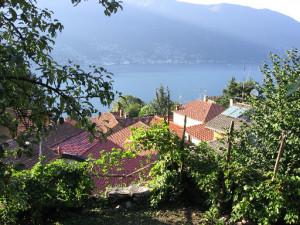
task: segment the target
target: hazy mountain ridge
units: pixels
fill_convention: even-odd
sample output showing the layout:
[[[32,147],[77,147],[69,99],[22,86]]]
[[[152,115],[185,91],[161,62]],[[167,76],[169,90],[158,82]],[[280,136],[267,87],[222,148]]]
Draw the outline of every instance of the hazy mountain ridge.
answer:
[[[300,47],[300,24],[286,16],[267,10],[256,10],[251,8],[225,4],[209,6],[197,5],[176,2],[172,0],[156,1],[146,7],[125,3],[124,10],[109,18],[103,16],[100,7],[93,3],[87,2],[78,7],[72,8],[68,5],[64,5],[64,10],[68,7],[68,14],[64,15],[62,8],[52,9],[65,25],[65,29],[58,39],[54,56],[60,61],[69,58],[84,64],[92,63],[103,64],[143,64],[172,63],[176,64],[184,63],[219,62],[233,63],[260,62],[267,57],[270,51],[280,51],[295,47]]]

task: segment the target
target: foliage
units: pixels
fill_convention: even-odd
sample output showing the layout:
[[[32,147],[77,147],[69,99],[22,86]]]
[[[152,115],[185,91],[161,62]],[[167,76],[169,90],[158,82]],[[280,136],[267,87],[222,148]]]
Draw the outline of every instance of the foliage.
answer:
[[[31,170],[17,171],[13,171],[10,180],[4,187],[4,192],[0,199],[0,217],[4,224],[11,224],[20,223],[20,220],[26,220],[30,219],[34,223],[41,223],[41,220],[48,217],[50,212],[59,212],[66,209],[82,207],[85,201],[91,193],[93,187],[88,163],[68,162],[62,160],[58,160],[44,166],[40,163],[36,164]]]
[[[250,97],[250,93],[256,86],[256,82],[252,80],[250,80],[243,82],[239,82],[234,78],[232,78],[228,83],[226,88],[223,91],[223,95],[219,98],[217,99],[217,103],[222,105],[226,107],[228,107],[230,99],[234,99],[236,101],[248,101],[246,100]]]
[[[159,159],[151,171],[153,178],[151,182],[153,190],[152,204],[157,206],[160,202],[183,199],[188,193],[187,188],[195,184],[201,194],[196,197],[201,199],[201,204],[208,207],[203,220],[203,224],[221,224],[225,223],[220,218],[225,215],[230,215],[230,222],[236,222],[244,219],[259,224],[300,224],[300,179],[299,172],[300,164],[299,159],[300,149],[299,136],[300,122],[299,118],[300,92],[296,91],[289,93],[290,87],[299,79],[300,63],[300,58],[296,50],[288,51],[287,57],[283,59],[276,55],[271,55],[272,66],[265,65],[262,70],[265,76],[264,82],[257,88],[259,96],[249,98],[252,108],[248,114],[251,119],[251,123],[242,127],[242,130],[236,132],[228,138],[233,141],[231,160],[227,159],[226,154],[218,153],[211,149],[205,143],[197,146],[184,145],[176,136],[169,132],[166,126],[157,125],[147,130],[141,130],[133,134],[132,143],[136,148],[145,149],[158,149]],[[274,176],[273,171],[282,133],[286,135],[286,141],[283,154],[280,158],[278,176]]]
[[[299,157],[300,151],[300,122],[298,114],[300,109],[300,92],[296,91],[288,96],[290,86],[299,78],[300,64],[300,58],[296,50],[287,51],[287,58],[281,58],[276,55],[271,55],[272,66],[264,65],[262,69],[265,76],[263,84],[257,87],[260,96],[249,99],[253,108],[249,114],[251,121],[251,125],[245,128],[239,133],[237,138],[234,156],[235,161],[240,163],[245,168],[250,168],[258,173],[260,178],[258,182],[247,183],[238,188],[245,191],[236,197],[233,209],[233,218],[246,217],[260,224],[269,224],[283,219],[286,223],[297,224],[299,221],[299,214],[300,210],[299,203],[299,175],[300,161]],[[277,178],[272,181],[271,176],[267,174],[273,171],[280,143],[282,134],[286,135],[284,150],[279,162],[279,169]]]
[[[131,138],[131,147],[134,149],[144,150],[149,149],[157,149],[159,158],[151,170],[150,174],[153,178],[149,184],[153,191],[151,203],[154,207],[166,201],[175,201],[184,198],[184,195],[192,185],[201,186],[199,183],[193,181],[198,180],[199,182],[206,182],[210,185],[218,179],[214,177],[218,171],[214,172],[217,166],[218,156],[204,143],[198,146],[186,145],[182,145],[182,140],[179,139],[177,135],[170,132],[166,124],[156,124],[147,129],[135,129]],[[219,193],[219,190],[212,191],[211,189],[204,189],[202,194],[215,193]],[[207,176],[205,181],[201,178],[205,177],[203,173],[204,169],[207,173],[211,173],[210,176]]]
[[[170,91],[168,87],[166,89],[165,87],[161,85],[156,91],[156,98],[153,102],[152,104],[154,109],[155,109],[156,114],[160,116],[168,116],[168,115],[171,111],[174,106],[174,104],[171,99],[170,96]]]
[[[156,111],[152,103],[150,103],[145,105],[141,108],[141,109],[139,113],[140,118],[141,117],[148,116],[152,116],[156,114]]]
[[[279,221],[279,219],[286,222],[288,224],[298,224],[299,220],[299,212],[300,206],[299,202],[300,198],[299,190],[300,184],[300,179],[299,175],[297,176],[291,176],[287,177],[281,176],[273,182],[270,178],[270,176],[265,178],[262,182],[256,182],[252,184],[243,186],[244,193],[242,191],[238,201],[234,204],[232,212],[232,220],[235,221],[241,218],[247,218],[260,224],[271,224]]]
[[[104,68],[99,68],[95,66],[91,66],[89,71],[84,71],[79,65],[75,65],[70,62],[68,65],[60,65],[50,56],[54,45],[54,39],[58,32],[62,31],[63,25],[57,20],[52,18],[52,12],[47,9],[41,9],[37,7],[36,1],[31,1],[9,0],[0,2],[0,7],[1,11],[0,16],[1,29],[0,38],[0,72],[1,70],[0,85],[0,125],[9,128],[13,137],[15,136],[19,122],[30,121],[25,124],[27,131],[43,131],[46,122],[45,118],[49,118],[56,123],[60,117],[65,114],[78,121],[80,125],[90,131],[96,131],[87,118],[97,111],[95,107],[90,103],[90,98],[99,98],[102,104],[107,105],[111,103],[114,97],[114,93],[112,88],[111,73],[107,72]],[[105,7],[105,13],[109,15],[115,12],[120,7],[119,3],[113,0],[101,0],[98,2]],[[80,4],[81,0],[71,0],[74,5]],[[8,109],[13,111],[15,116],[8,112]],[[40,132],[35,132],[36,136]]]
[[[170,95],[170,91],[169,89],[164,87],[165,86],[160,86],[156,91],[156,96],[154,100],[147,104],[146,104],[140,99],[131,95],[121,96],[118,100],[113,103],[112,111],[115,112],[119,112],[120,110],[128,116],[130,117],[145,116],[151,116],[156,115],[163,116],[163,117],[168,115],[175,106],[176,103],[171,100]]]
[[[121,109],[123,113],[130,117],[136,117],[138,116],[141,109],[144,105],[144,102],[139,98],[135,97],[131,95],[127,95],[125,96],[121,96],[118,100],[113,103],[112,111],[115,112],[119,112]]]
[[[245,129],[239,134],[239,138],[242,139],[242,144],[237,155],[242,162],[246,165],[267,171],[272,171],[274,167],[281,136],[284,132],[287,138],[284,148],[284,152],[280,162],[280,166],[279,173],[287,175],[294,174],[295,170],[300,167],[299,149],[300,143],[300,120],[299,116],[300,106],[300,90],[290,95],[286,95],[289,91],[290,85],[294,83],[300,76],[300,57],[295,50],[289,51],[287,57],[283,59],[276,55],[271,55],[272,66],[265,65],[262,69],[265,76],[263,84],[257,87],[258,91],[261,95],[250,99],[253,109],[249,116],[251,119],[251,126]]]
[[[89,117],[98,110],[89,102],[93,98],[99,99],[101,104],[108,105],[113,101],[115,93],[112,87],[112,74],[101,67],[91,66],[87,72],[79,66],[70,62],[66,65],[61,65],[54,60],[51,55],[55,42],[56,35],[63,30],[63,25],[57,20],[53,18],[53,11],[38,8],[36,0],[9,0],[0,2],[0,91],[0,129],[6,128],[9,132],[8,136],[0,138],[0,171],[1,217],[8,221],[21,211],[29,209],[34,210],[35,206],[31,208],[32,204],[41,204],[38,199],[48,199],[42,204],[67,204],[71,205],[85,196],[80,193],[86,191],[83,183],[75,183],[90,179],[85,176],[84,180],[79,173],[76,179],[76,167],[72,173],[71,165],[65,168],[55,165],[45,167],[37,166],[32,171],[16,173],[4,158],[13,150],[7,151],[7,144],[1,141],[10,138],[16,138],[18,145],[16,151],[18,156],[27,151],[47,134],[47,125],[58,123],[63,115],[77,121],[79,126],[95,135],[96,126],[90,122]],[[99,0],[99,4],[103,6],[105,15],[111,15],[121,8],[120,2],[113,0]],[[36,190],[28,192],[34,185],[44,191],[45,195]],[[75,180],[67,179],[63,180],[64,172]],[[70,0],[75,5],[79,4],[82,0]],[[43,177],[49,171],[49,177]],[[39,213],[39,205],[36,205]]]

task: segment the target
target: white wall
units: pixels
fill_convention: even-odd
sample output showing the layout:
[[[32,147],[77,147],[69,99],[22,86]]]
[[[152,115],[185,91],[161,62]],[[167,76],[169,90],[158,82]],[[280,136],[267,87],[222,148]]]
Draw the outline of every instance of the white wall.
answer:
[[[173,122],[177,125],[179,126],[184,127],[184,115],[179,114],[174,112],[173,115]],[[186,126],[188,127],[202,124],[202,122],[192,119],[188,117],[187,118],[187,122]]]
[[[191,142],[196,145],[199,145],[197,144],[201,143],[201,141],[193,137],[191,137]]]

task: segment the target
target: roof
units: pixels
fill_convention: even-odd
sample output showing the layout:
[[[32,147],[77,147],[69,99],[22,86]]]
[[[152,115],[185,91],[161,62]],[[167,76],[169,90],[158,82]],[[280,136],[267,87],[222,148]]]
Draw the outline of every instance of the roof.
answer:
[[[56,145],[82,133],[83,131],[80,129],[75,127],[70,123],[67,120],[64,124],[58,125],[52,128],[49,133],[46,139],[42,143],[43,153],[46,159],[46,163],[56,159],[60,156],[54,151],[51,148]],[[23,154],[20,158],[16,159],[11,158],[7,160],[15,164],[21,164],[26,168],[30,168],[36,164],[39,160],[39,146],[36,144],[33,145],[32,153],[29,157]],[[18,145],[15,139],[8,141],[9,147],[11,149],[15,149]]]
[[[206,127],[213,130],[224,133],[228,131],[230,127],[232,121],[234,121],[234,128],[235,130],[239,130],[244,122],[249,122],[247,116],[244,116],[245,112],[252,108],[251,107],[251,106],[245,104],[239,103],[235,103],[235,104],[226,109],[224,112],[217,116],[206,124]]]
[[[94,157],[98,157],[99,155],[99,151],[103,150],[107,150],[109,151],[114,148],[119,148],[124,149],[126,144],[126,141],[130,138],[131,134],[131,130],[132,128],[147,127],[147,125],[140,121],[139,121],[132,125],[115,132],[109,136],[108,136],[106,140],[99,141],[98,143],[93,146],[87,151],[83,154],[86,156],[90,155],[90,154]]]
[[[196,126],[187,127],[186,129],[186,133],[187,133],[193,137],[201,141],[209,141],[213,140],[214,136],[213,131],[205,127],[205,125],[194,125]]]
[[[196,100],[191,102],[190,102],[182,106],[179,110],[178,110],[174,112],[182,115],[185,115],[190,118],[205,123],[209,121],[224,111],[224,107],[213,102],[207,101]]]
[[[106,133],[110,130],[116,127],[119,123],[119,117],[116,116],[116,114],[108,112],[104,112],[106,113],[102,113],[101,116],[96,117],[92,117],[91,120],[91,121],[97,125],[98,130],[104,133]]]
[[[106,133],[110,131],[112,133],[122,129],[130,126],[140,121],[141,122],[147,125],[153,124],[159,120],[159,117],[155,116],[139,117],[133,118],[125,117],[121,117],[118,113],[114,112],[104,112],[106,113],[102,113],[99,117],[93,117],[92,116],[91,121],[97,124],[98,130],[104,133]]]
[[[53,127],[49,133],[45,141],[44,145],[50,148],[56,145],[65,141],[70,138],[78,135],[83,132],[83,130],[74,126],[72,123],[73,122],[65,121],[63,124]]]
[[[38,161],[39,163],[39,147],[38,145],[34,145],[32,151],[33,152],[29,155],[28,156],[24,154],[19,158],[7,158],[6,157],[5,162],[13,163],[15,165],[20,165],[23,169],[23,167],[26,169],[32,168]],[[45,158],[45,162],[47,163],[60,157],[59,156],[59,155],[54,152],[47,147],[43,147],[43,154]],[[7,143],[9,144],[11,149],[12,149],[18,146],[15,140],[12,140]]]
[[[213,119],[211,121],[207,122],[206,127],[215,131],[226,133],[229,129],[232,121],[234,121],[234,128],[235,130],[239,130],[242,124],[243,124],[243,120],[242,119],[229,117],[222,114],[219,115]]]
[[[183,128],[175,124],[174,122],[170,121],[169,123],[169,127],[170,131],[171,131],[181,138],[182,138],[183,134]]]
[[[54,152],[55,151],[59,148],[61,152],[61,153],[66,154],[81,156],[85,154],[88,151],[94,146],[98,143],[99,139],[95,139],[91,141],[91,137],[90,133],[86,132],[83,132],[79,134],[64,141],[60,143],[59,143],[51,148]]]

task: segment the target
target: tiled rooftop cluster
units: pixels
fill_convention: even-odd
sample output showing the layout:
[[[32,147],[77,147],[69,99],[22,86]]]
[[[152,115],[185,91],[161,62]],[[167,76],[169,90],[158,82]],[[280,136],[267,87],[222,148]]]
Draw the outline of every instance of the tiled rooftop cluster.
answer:
[[[45,154],[47,162],[59,158],[64,155],[85,159],[89,157],[96,159],[104,152],[109,152],[114,148],[121,149],[125,149],[127,141],[131,135],[131,129],[137,127],[146,128],[150,125],[163,120],[163,118],[157,117],[127,118],[118,113],[103,113],[99,116],[90,119],[96,124],[99,131],[105,134],[106,138],[90,140],[90,134],[76,127],[75,121],[67,120],[62,124],[52,128],[48,136],[43,142],[43,153]],[[184,115],[189,121],[189,126],[187,126],[185,135],[186,141],[190,141],[195,144],[202,142],[208,142],[215,146],[219,145],[215,137],[215,132],[225,133],[230,125],[231,121],[235,121],[236,129],[238,129],[245,120],[244,112],[250,109],[248,106],[240,105],[231,106],[226,110],[221,106],[209,100],[205,99],[190,102],[177,108],[169,118],[169,129],[181,138],[183,135],[183,125]],[[122,160],[121,169],[113,168],[110,173],[115,175],[120,174],[124,177],[108,177],[94,178],[98,190],[102,190],[108,185],[127,185],[142,178],[147,178],[150,166],[137,173],[134,172],[146,165],[155,161],[157,154],[155,151],[147,151],[142,153],[135,158]],[[39,153],[39,147],[36,143],[32,157],[23,156],[19,159],[14,161],[15,162],[24,164],[25,168],[30,168],[38,161]],[[17,143],[12,139],[9,146],[14,147]],[[133,176],[127,176],[133,173]]]

